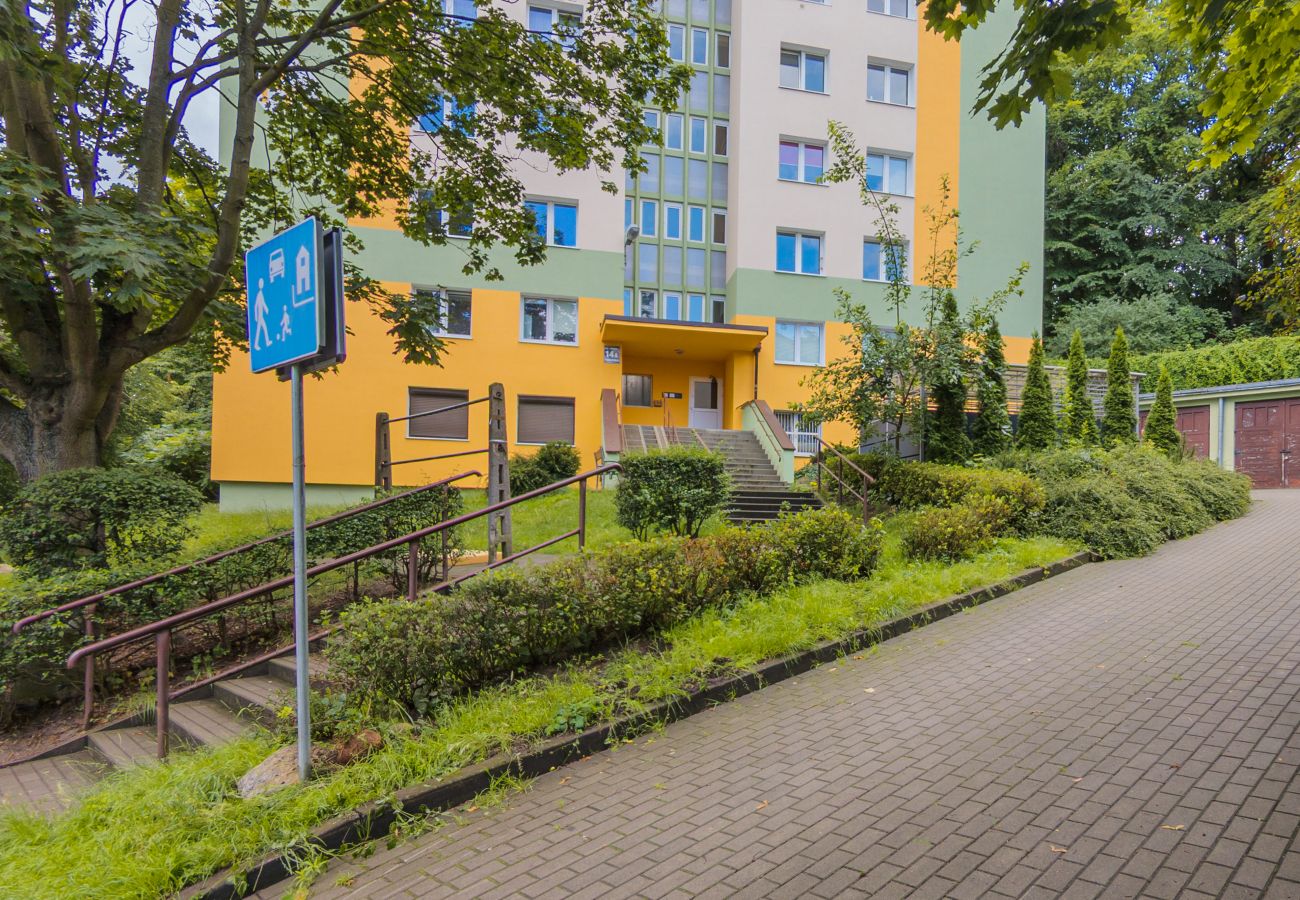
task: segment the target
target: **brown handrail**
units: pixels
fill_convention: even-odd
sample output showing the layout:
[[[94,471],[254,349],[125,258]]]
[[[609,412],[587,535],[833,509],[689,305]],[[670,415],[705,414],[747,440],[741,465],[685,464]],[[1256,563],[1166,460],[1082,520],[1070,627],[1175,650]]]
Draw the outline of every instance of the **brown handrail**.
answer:
[[[863,521],[867,521],[869,517],[868,490],[875,480],[872,476],[831,445],[827,443],[819,436],[813,436],[820,448],[812,460],[817,467],[816,492],[822,494],[822,474],[824,470],[836,483],[837,502],[842,504],[846,492],[861,504]],[[844,473],[845,465],[861,477],[861,493],[849,486]],[[837,470],[833,470],[825,461],[825,455],[828,450],[836,458]]]
[[[66,603],[19,620],[11,628],[16,635],[25,627],[58,614],[75,610],[101,601],[187,572],[198,566],[208,565],[289,536],[293,533],[287,530],[257,540],[144,578]],[[310,522],[305,529],[310,530],[368,512],[407,497],[441,487],[468,477],[483,477],[479,470],[470,470],[442,480],[396,494]]]
[[[577,529],[500,560],[490,568],[516,560],[561,540],[577,536],[580,549],[585,546],[587,480],[623,468],[617,463],[610,463],[485,507],[316,565],[307,570],[306,577],[313,577],[404,546],[409,546],[407,599],[414,600],[418,594],[418,560],[419,544],[423,539],[574,484],[579,483],[579,523]],[[169,703],[174,697],[169,680],[172,630],[176,628],[260,596],[291,586],[295,580],[288,576],[173,615],[149,624],[82,646],[69,656],[66,666],[70,669],[100,653],[130,644],[154,636],[156,645],[156,710],[157,750],[160,758],[167,754]],[[439,587],[445,589],[466,579],[461,578]]]
[[[490,400],[489,396],[474,399],[447,406],[399,417],[391,417],[387,419],[388,423],[400,422],[443,413],[469,407]]]

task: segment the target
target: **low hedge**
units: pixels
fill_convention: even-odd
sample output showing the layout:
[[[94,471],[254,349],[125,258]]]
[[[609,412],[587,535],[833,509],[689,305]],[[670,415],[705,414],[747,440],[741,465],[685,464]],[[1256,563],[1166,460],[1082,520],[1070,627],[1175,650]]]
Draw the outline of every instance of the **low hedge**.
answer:
[[[621,458],[622,469],[615,501],[618,523],[643,540],[656,531],[667,531],[678,536],[697,537],[705,523],[725,506],[729,495],[730,483],[723,455],[701,447],[676,446],[667,449],[627,455]]]
[[[495,679],[532,667],[558,662],[578,652],[668,627],[703,608],[722,606],[747,593],[767,594],[790,582],[821,578],[848,580],[866,578],[874,569],[880,552],[882,531],[878,522],[865,529],[856,518],[841,510],[823,509],[783,517],[770,524],[749,529],[727,528],[716,534],[696,539],[664,538],[576,556],[534,569],[511,568],[475,578],[451,595],[420,602],[380,601],[345,610],[325,652],[339,687],[360,702],[399,707],[420,717],[435,712],[446,700]]]
[[[927,507],[950,507],[977,496],[1000,497],[1007,505],[1010,526],[1019,530],[1028,528],[1034,515],[1042,508],[1045,500],[1042,487],[1030,475],[1010,469],[975,468],[920,462],[898,462],[882,468],[873,490],[881,501],[903,510],[915,510]]]
[[[903,527],[901,540],[905,555],[911,559],[956,561],[970,557],[988,548],[996,537],[1002,536],[1012,531],[1013,515],[1010,503],[1005,498],[989,495],[977,495],[949,507],[929,507],[909,515]]]

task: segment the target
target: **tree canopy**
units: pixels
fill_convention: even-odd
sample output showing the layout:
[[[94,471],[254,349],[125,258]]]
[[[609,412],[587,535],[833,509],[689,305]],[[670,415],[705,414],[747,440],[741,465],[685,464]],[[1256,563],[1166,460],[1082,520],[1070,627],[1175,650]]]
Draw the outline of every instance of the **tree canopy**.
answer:
[[[219,335],[218,356],[243,339],[240,250],[258,230],[313,212],[334,223],[394,210],[405,234],[426,244],[446,241],[443,211],[473,212],[464,268],[494,275],[486,250],[497,243],[513,247],[520,263],[538,263],[545,256],[516,171],[520,160],[545,161],[553,170],[599,169],[613,192],[615,169],[642,167],[637,148],[653,136],[641,113],[646,102],[673,105],[688,76],[667,58],[666,37],[652,0],[586,0],[580,23],[562,16],[549,32],[533,32],[506,12],[507,0],[158,0],[145,15],[151,55],[134,71],[126,23],[132,0],[42,0],[0,7],[0,261],[7,275],[0,285],[0,451],[26,480],[44,472],[97,464],[117,419],[126,371],[199,330]],[[435,363],[442,346],[433,335],[437,305],[391,295],[354,276],[350,293],[373,304],[408,361]],[[220,164],[194,145],[185,129],[186,113],[199,96],[218,91],[230,109]],[[274,173],[259,166],[258,158],[274,159]]]

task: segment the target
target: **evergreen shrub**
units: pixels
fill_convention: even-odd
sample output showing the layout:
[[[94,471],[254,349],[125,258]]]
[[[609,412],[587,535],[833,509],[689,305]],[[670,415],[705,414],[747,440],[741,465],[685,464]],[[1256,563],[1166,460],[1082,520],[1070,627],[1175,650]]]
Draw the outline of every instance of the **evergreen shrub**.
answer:
[[[955,561],[969,557],[988,548],[994,539],[1011,531],[1013,517],[1010,505],[1005,498],[987,495],[976,495],[958,504],[947,507],[929,507],[908,515],[902,531],[902,543],[905,555],[911,559]]]
[[[1011,470],[949,466],[932,463],[906,462],[890,466],[883,470],[873,490],[880,499],[890,505],[903,510],[916,510],[925,507],[951,507],[976,496],[989,496],[1001,499],[1007,504],[1011,525],[1020,529],[1028,526],[1034,514],[1044,505],[1044,494],[1039,484],[1029,475]]]
[[[510,461],[510,485],[512,497],[549,485],[577,474],[581,464],[581,458],[577,449],[563,442],[551,442],[542,446],[530,456],[513,454]]]
[[[656,531],[668,531],[677,536],[696,537],[707,520],[722,509],[728,499],[730,486],[723,455],[701,448],[673,447],[641,454],[630,454],[620,460],[623,468],[615,498],[617,521],[642,541]]]
[[[374,602],[345,610],[326,650],[332,676],[348,694],[359,701],[397,707],[419,716],[429,715],[450,698],[504,676],[533,667],[560,662],[577,653],[673,625],[703,608],[723,606],[745,593],[767,594],[788,583],[819,578],[850,580],[868,577],[876,566],[883,534],[878,521],[866,527],[843,510],[823,509],[782,517],[769,525],[745,529],[731,528],[699,539],[661,538],[571,557],[531,569],[509,568],[471,579],[451,595],[430,600]]]

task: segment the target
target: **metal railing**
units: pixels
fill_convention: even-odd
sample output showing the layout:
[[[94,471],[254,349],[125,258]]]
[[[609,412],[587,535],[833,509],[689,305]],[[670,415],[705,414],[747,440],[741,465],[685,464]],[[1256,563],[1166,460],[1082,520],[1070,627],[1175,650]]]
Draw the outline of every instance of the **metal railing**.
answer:
[[[167,580],[250,552],[290,537],[293,532],[286,530],[125,584],[71,601],[25,617],[14,623],[11,630],[15,635],[31,625],[67,613],[81,611],[84,633],[91,642],[98,636],[95,616],[100,603]],[[385,497],[308,523],[305,528],[311,531],[365,514],[414,496],[440,489],[448,489],[454,482],[471,477],[481,477],[479,470],[470,470],[429,484]],[[83,705],[82,730],[88,729],[93,711],[96,672],[93,659],[88,658],[83,676]]]
[[[306,574],[310,578],[398,549],[407,548],[407,600],[415,601],[419,593],[419,558],[422,541],[437,535],[442,539],[443,579],[432,591],[445,591],[473,576],[510,563],[575,536],[580,550],[586,545],[587,480],[622,468],[613,462],[520,495],[310,567]],[[483,568],[452,580],[447,564],[447,535],[453,528],[575,484],[579,485],[578,523],[576,528],[524,550],[491,561]],[[294,577],[287,576],[79,648],[66,660],[69,669],[104,652],[152,638],[155,642],[156,728],[158,757],[165,757],[168,751],[169,716],[170,704],[174,699],[289,652],[294,645],[279,648],[173,692],[170,683],[172,633],[175,629],[291,586]],[[308,640],[314,642],[334,630],[326,628],[309,635]]]
[[[836,503],[844,505],[846,495],[860,504],[864,523],[870,518],[870,506],[867,492],[876,479],[835,448],[817,436],[816,441],[817,449],[811,463],[816,467],[816,493],[824,499],[832,499],[828,494],[833,492]],[[824,490],[824,476],[829,482]]]

